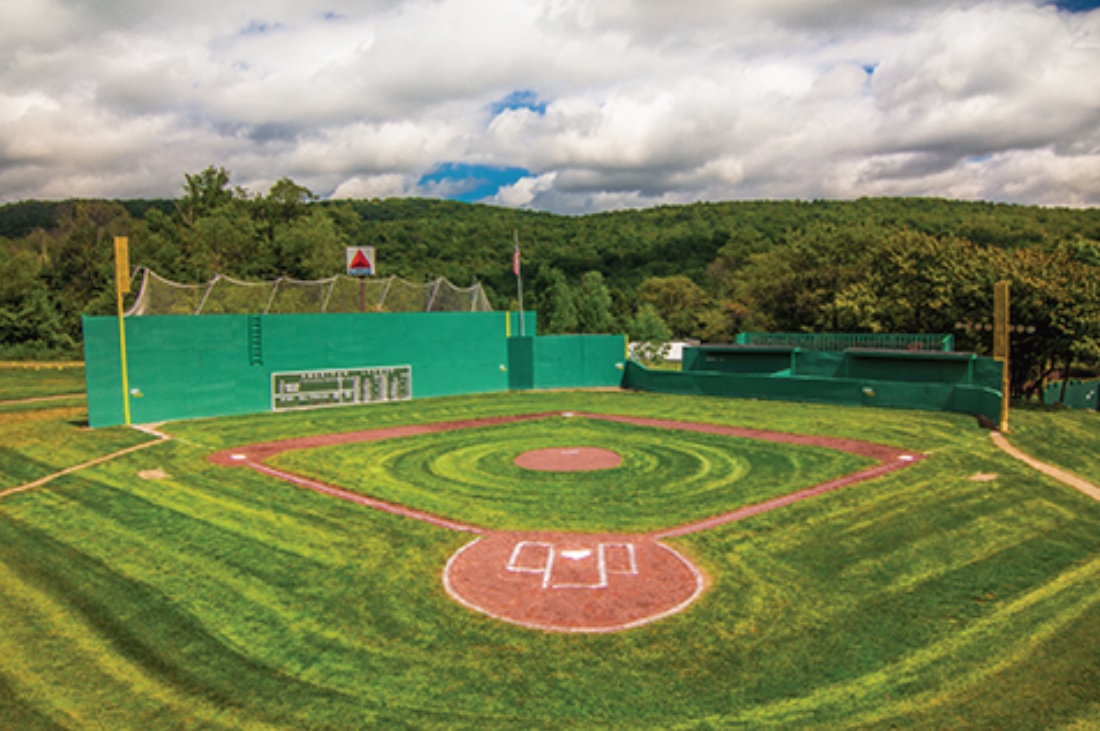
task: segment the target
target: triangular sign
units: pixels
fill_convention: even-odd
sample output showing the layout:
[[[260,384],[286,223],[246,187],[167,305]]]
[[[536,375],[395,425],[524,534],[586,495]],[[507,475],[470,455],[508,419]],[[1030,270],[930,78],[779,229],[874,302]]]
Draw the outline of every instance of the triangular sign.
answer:
[[[370,262],[362,250],[357,250],[354,255],[352,260],[348,268],[351,269],[363,269],[368,271],[372,268]]]

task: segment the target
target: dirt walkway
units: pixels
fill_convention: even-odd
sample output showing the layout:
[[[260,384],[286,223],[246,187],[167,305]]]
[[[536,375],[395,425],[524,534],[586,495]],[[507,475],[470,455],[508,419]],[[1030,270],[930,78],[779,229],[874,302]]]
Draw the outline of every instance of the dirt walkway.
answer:
[[[1069,472],[1049,464],[1037,460],[1010,444],[1003,434],[996,432],[991,432],[991,438],[998,447],[1014,458],[1025,463],[1033,468],[1066,484],[1096,500],[1100,501],[1100,488],[1085,480]]]

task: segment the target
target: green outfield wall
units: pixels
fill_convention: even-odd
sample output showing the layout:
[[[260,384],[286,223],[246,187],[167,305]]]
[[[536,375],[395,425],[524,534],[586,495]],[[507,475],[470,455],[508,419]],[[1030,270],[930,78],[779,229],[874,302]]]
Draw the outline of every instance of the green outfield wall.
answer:
[[[487,312],[148,316],[125,318],[130,422],[136,424],[204,417],[374,403],[430,397],[515,390],[623,386],[644,391],[962,412],[998,422],[1000,406],[1001,363],[971,354],[929,351],[890,351],[850,348],[841,353],[762,345],[705,346],[685,349],[682,372],[649,370],[626,359],[626,340],[620,335],[538,336],[535,312],[527,312],[521,330],[517,313]],[[85,316],[83,323],[89,423],[94,427],[125,424],[118,318]]]
[[[1062,404],[1068,408],[1097,410],[1100,406],[1100,381],[1095,380],[1087,381],[1071,380],[1067,382],[1059,381],[1048,383],[1043,393],[1044,404],[1049,405]]]
[[[957,412],[970,414],[997,424],[1000,416],[1002,363],[968,353],[917,351],[892,351],[849,349],[843,352],[804,351],[793,347],[738,346],[685,348],[682,372],[650,370],[632,361],[626,365],[623,387],[655,392]]]
[[[465,313],[425,313],[161,316],[125,317],[131,423],[146,423],[179,419],[509,390],[509,331],[518,332],[518,313],[487,312]],[[83,322],[89,421],[94,428],[124,423],[118,319],[114,317],[85,317]],[[618,357],[599,367],[577,364],[569,370],[588,381],[593,370],[608,370],[622,360],[620,337]],[[536,313],[525,313],[525,332],[536,333]],[[531,376],[534,382],[555,380],[552,376]],[[582,357],[597,357],[587,350]]]
[[[617,387],[621,385],[626,359],[626,338],[620,335],[558,335],[533,337],[514,337],[509,340],[509,388],[516,390],[564,388],[571,387]]]
[[[373,403],[418,398],[527,389],[614,386],[621,384],[625,358],[625,339],[616,335],[538,336],[536,313],[527,312],[521,329],[518,313],[486,312],[149,316],[125,318],[130,421],[136,424],[192,418]],[[117,317],[84,317],[84,339],[89,422],[94,428],[125,423],[118,323]]]

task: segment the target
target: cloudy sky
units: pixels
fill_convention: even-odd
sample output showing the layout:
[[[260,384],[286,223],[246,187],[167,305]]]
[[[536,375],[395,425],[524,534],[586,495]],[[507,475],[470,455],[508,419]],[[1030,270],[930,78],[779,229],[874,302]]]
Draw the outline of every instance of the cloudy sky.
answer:
[[[148,0],[1,0],[0,5],[0,201],[78,197],[176,197],[185,174],[213,165],[229,169],[234,183],[258,194],[285,176],[325,197],[432,196],[572,213],[704,200],[926,195],[1050,205],[1100,206],[1100,9],[1100,0],[332,0],[194,0],[165,3]]]

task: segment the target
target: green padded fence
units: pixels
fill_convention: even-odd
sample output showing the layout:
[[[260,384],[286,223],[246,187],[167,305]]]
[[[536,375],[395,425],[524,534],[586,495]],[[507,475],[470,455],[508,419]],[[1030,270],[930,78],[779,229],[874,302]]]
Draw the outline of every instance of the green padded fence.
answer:
[[[851,348],[884,350],[929,351],[950,352],[954,350],[954,336],[950,334],[901,334],[879,333],[779,333],[746,332],[737,335],[735,343],[742,346],[789,347],[817,351],[843,351]]]
[[[1097,410],[1100,406],[1100,381],[1076,381],[1072,380],[1064,383],[1060,381],[1047,384],[1043,394],[1044,404],[1051,405],[1061,403],[1070,408]],[[1063,396],[1063,384],[1064,386],[1064,399]]]
[[[685,349],[682,372],[649,370],[635,362],[628,363],[623,383],[626,388],[669,393],[826,403],[969,413],[995,423],[999,420],[1001,397],[1001,362],[967,353],[855,350],[841,353],[806,351],[791,347],[739,346],[706,346]]]
[[[509,340],[509,387],[515,390],[575,387],[616,387],[621,384],[626,356],[626,339],[619,335],[579,335],[573,336],[514,337]]]

